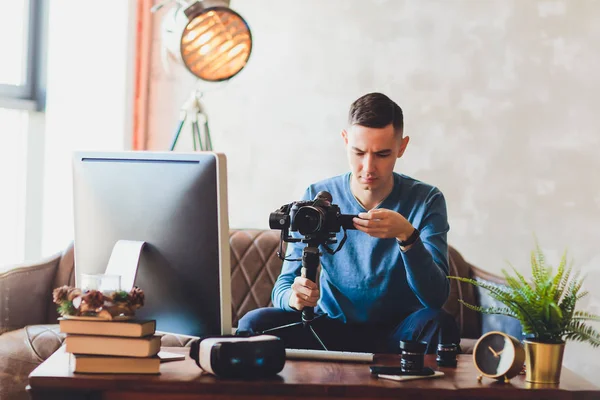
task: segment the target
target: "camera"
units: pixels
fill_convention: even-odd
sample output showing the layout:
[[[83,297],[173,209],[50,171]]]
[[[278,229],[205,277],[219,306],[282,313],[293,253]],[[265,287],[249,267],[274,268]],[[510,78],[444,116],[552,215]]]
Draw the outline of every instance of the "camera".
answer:
[[[315,282],[321,254],[320,247],[332,255],[341,250],[347,238],[347,229],[355,229],[353,219],[357,215],[347,215],[341,213],[339,206],[332,204],[332,197],[329,192],[320,191],[313,200],[307,200],[297,201],[284,205],[269,215],[269,225],[271,229],[281,230],[281,238],[277,255],[283,261],[302,261],[302,276]],[[289,258],[284,255],[283,242],[296,243],[301,242],[307,244],[302,250],[302,258]],[[308,325],[314,318],[314,311],[312,307],[305,307],[302,311],[302,324]],[[344,236],[335,250],[326,245],[337,243],[336,233],[344,228]],[[299,233],[303,238],[290,236],[290,231]],[[321,340],[311,327],[311,332],[322,345]]]
[[[331,194],[325,191],[320,191],[313,200],[297,201],[284,205],[274,212],[270,214],[269,221],[269,225],[271,229],[277,229],[286,231],[297,232],[308,239],[320,236],[328,238],[343,229],[356,229],[353,224],[352,219],[357,215],[349,215],[341,213],[339,206],[332,204],[332,198]]]

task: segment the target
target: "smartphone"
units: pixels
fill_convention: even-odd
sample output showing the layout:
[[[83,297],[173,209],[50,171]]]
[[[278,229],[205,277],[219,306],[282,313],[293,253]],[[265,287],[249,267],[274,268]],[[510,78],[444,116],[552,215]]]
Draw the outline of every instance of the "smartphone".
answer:
[[[396,375],[408,375],[425,376],[434,375],[434,371],[430,368],[426,367],[419,371],[412,371],[408,372],[402,371],[401,366],[379,366],[375,365],[370,367],[371,374]]]

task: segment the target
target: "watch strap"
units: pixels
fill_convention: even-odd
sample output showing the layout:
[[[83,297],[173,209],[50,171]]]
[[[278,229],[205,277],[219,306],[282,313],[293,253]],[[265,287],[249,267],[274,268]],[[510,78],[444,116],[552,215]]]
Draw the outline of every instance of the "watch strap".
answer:
[[[416,228],[415,227],[413,232],[405,241],[397,240],[399,244],[401,247],[405,247],[411,245],[417,241],[417,240],[420,236],[420,231]]]

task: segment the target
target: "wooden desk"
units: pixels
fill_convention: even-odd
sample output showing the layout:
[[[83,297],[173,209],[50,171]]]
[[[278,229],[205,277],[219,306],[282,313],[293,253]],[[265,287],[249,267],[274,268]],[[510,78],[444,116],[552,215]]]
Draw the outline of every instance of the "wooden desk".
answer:
[[[156,376],[134,375],[95,375],[73,374],[69,367],[69,356],[62,348],[50,357],[30,374],[28,390],[33,400],[62,399],[144,400],[167,399],[179,400],[240,398],[247,399],[341,399],[345,398],[380,399],[487,399],[600,399],[600,388],[579,377],[571,371],[563,368],[560,385],[531,388],[522,374],[506,384],[484,378],[480,384],[470,355],[459,355],[458,368],[438,368],[446,374],[440,378],[398,382],[375,378],[371,375],[367,364],[304,361],[287,361],[284,370],[274,379],[255,381],[227,380],[219,379],[204,373],[189,359],[161,364],[161,374]],[[383,355],[377,357],[378,363],[394,365],[399,362],[398,356]],[[426,364],[436,369],[434,356],[426,356]],[[188,349],[176,348],[164,348],[168,351],[186,353]]]

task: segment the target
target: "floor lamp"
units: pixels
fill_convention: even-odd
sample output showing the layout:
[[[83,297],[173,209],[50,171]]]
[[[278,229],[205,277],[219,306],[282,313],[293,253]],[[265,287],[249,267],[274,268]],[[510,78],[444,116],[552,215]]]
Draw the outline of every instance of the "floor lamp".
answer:
[[[183,64],[190,73],[202,81],[213,82],[221,82],[229,80],[243,69],[249,59],[252,48],[252,38],[249,26],[241,16],[227,6],[229,2],[219,1],[201,1],[189,2],[182,0],[168,0],[155,6],[150,11],[155,12],[167,4],[175,3],[164,16],[162,27],[163,54],[172,58]],[[190,121],[194,150],[213,150],[207,116],[201,102],[203,92],[195,88],[180,110],[179,120],[169,148],[174,151],[185,123]]]

